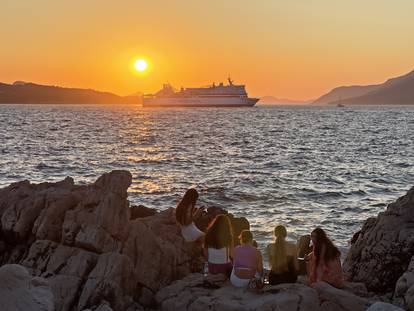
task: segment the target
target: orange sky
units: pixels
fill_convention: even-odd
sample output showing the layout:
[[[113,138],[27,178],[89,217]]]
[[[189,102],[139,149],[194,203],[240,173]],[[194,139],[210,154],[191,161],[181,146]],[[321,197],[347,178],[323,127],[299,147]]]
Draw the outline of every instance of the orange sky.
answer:
[[[302,99],[314,98],[338,85],[377,83],[414,69],[414,0],[372,0],[356,1],[316,0],[312,1],[248,0],[229,1],[213,0],[206,1],[84,0],[59,1],[51,0],[1,0],[0,5],[0,81],[8,83],[18,80],[30,81],[46,84],[97,89],[125,95],[138,91],[153,92],[160,88],[162,83],[169,82],[176,86],[199,86],[222,81],[230,74],[236,83],[245,83],[249,94],[255,96],[273,95],[279,97]],[[135,75],[130,68],[131,60],[140,56],[148,58],[152,64],[150,72],[144,75]]]

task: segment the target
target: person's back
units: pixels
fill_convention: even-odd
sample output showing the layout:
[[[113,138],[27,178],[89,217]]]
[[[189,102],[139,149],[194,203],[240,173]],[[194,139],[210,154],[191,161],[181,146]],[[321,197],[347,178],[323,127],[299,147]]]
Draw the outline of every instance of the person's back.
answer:
[[[233,238],[230,220],[227,215],[218,215],[208,227],[204,242],[204,251],[208,263],[209,273],[214,274],[222,273],[229,277],[232,269],[232,263],[230,258],[233,252]]]
[[[267,250],[269,258],[269,262],[271,270],[272,271],[276,273],[282,273],[287,271],[289,267],[285,264],[281,266],[277,264],[276,259],[274,255],[276,251],[275,247],[275,243],[272,243],[268,245]],[[291,242],[287,241],[285,242],[286,250],[286,258],[292,258],[292,262],[294,265],[294,259],[296,258],[297,250],[296,245]]]
[[[344,287],[343,286],[344,281],[341,262],[339,257],[334,258],[328,261],[322,259],[316,264],[316,257],[313,252],[308,255],[309,271],[309,283],[314,283],[319,281],[323,281],[328,283],[338,288]]]
[[[291,283],[296,282],[297,278],[297,249],[295,244],[290,242],[286,241],[287,232],[285,226],[277,226],[274,231],[275,238],[275,242],[270,244],[267,248],[271,270],[269,273],[269,283],[273,285],[284,283]]]
[[[257,266],[257,249],[251,245],[246,244],[248,245],[240,245],[234,248],[234,267],[237,268],[245,268],[250,269],[255,271]]]
[[[252,278],[261,278],[263,271],[263,266],[262,257],[259,250],[252,245],[253,239],[251,232],[247,230],[241,231],[240,237],[241,245],[236,247],[234,250],[234,264],[230,279],[233,286],[240,287],[247,287],[249,283]]]

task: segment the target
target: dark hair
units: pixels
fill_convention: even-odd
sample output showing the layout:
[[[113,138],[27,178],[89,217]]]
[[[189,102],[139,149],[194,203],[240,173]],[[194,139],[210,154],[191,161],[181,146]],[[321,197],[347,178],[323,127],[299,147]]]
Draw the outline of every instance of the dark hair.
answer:
[[[207,229],[207,232],[205,236],[204,245],[206,248],[210,247],[218,249],[225,247],[231,247],[233,243],[233,234],[232,230],[231,223],[228,216],[223,214],[216,217]]]
[[[253,241],[253,237],[252,233],[248,230],[244,230],[240,233],[239,238],[242,243],[246,243],[251,242]]]
[[[195,207],[195,204],[199,196],[197,190],[193,188],[189,188],[186,192],[183,197],[178,204],[176,208],[176,221],[182,225],[187,225],[193,220],[191,219],[187,219],[187,211],[190,207],[191,209],[192,213]]]
[[[298,253],[298,257],[304,257],[309,254],[312,250],[310,246],[310,235],[308,234],[300,237],[297,243]]]
[[[235,217],[231,217],[231,221],[233,230],[233,237],[234,245],[240,245],[240,241],[239,238],[241,231],[246,230],[250,230],[250,225],[248,220],[244,217],[237,218]]]
[[[313,250],[316,260],[316,267],[319,263],[322,255],[322,249],[324,246],[325,250],[323,260],[326,262],[338,258],[341,254],[339,250],[338,249],[327,236],[324,230],[320,228],[317,228],[312,231],[312,233],[316,234],[316,238],[315,242],[313,246]]]
[[[275,227],[274,231],[274,235],[276,238],[273,256],[274,260],[275,261],[271,264],[282,270],[284,270],[288,268],[288,264],[286,247],[286,243],[285,239],[287,235],[287,232],[285,227],[281,225],[279,225]]]

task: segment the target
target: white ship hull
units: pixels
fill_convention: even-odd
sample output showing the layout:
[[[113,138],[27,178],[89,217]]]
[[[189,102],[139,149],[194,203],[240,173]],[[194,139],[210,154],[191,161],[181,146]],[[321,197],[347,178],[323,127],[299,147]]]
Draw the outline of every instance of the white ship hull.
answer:
[[[171,97],[143,98],[143,106],[146,107],[251,107],[255,105],[259,99],[257,98],[253,98],[234,96],[219,96],[205,97],[199,96],[201,97]]]

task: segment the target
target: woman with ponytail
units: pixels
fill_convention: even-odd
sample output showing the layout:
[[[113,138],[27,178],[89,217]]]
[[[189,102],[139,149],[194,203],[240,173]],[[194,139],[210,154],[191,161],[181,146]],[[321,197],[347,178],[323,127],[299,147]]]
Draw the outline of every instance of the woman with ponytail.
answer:
[[[296,282],[297,278],[297,252],[295,244],[290,242],[286,241],[287,232],[285,227],[279,224],[274,230],[275,243],[268,245],[267,249],[271,270],[269,274],[269,284],[274,285],[284,283],[292,283]]]

